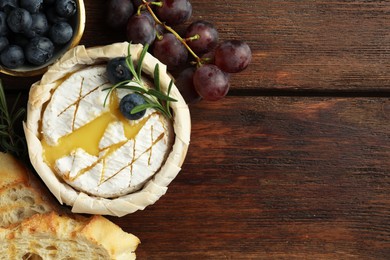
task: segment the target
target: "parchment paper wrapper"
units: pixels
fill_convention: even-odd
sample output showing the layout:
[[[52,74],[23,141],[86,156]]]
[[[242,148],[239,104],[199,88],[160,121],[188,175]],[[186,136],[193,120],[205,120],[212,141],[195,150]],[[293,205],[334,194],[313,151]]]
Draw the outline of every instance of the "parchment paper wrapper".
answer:
[[[50,100],[52,90],[57,87],[60,80],[71,73],[79,70],[89,65],[105,62],[109,59],[120,56],[127,56],[129,43],[123,42],[101,47],[86,48],[82,46],[77,46],[69,51],[45,73],[40,81],[33,84],[30,91],[27,109],[27,120],[24,124],[24,129],[27,141],[30,159],[33,166],[46,185],[61,204],[66,204],[72,207],[72,211],[76,213],[82,213],[121,216],[132,213],[138,210],[142,210],[149,205],[153,204],[167,191],[167,187],[180,171],[187,152],[190,139],[191,126],[189,109],[176,86],[172,86],[170,95],[179,101],[170,103],[173,111],[173,127],[175,135],[174,143],[165,163],[161,168],[144,186],[141,190],[116,198],[111,199],[95,197],[74,189],[57,176],[45,162],[43,158],[43,150],[40,140],[39,128],[43,106]],[[153,77],[154,66],[159,62],[161,88],[165,93],[171,79],[166,70],[166,66],[147,52],[143,64],[143,72]],[[142,50],[142,45],[132,45],[130,49],[132,58],[136,63]]]

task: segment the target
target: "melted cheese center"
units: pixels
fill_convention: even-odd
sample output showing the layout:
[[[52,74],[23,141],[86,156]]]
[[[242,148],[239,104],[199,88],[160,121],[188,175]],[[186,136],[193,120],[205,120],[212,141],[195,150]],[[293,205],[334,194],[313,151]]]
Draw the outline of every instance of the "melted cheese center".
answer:
[[[102,90],[112,85],[107,80],[106,67],[99,65],[82,69],[70,76],[53,90],[50,101],[43,108],[40,130],[42,135],[41,142],[43,150],[42,155],[44,161],[58,177],[77,190],[99,197],[113,198],[139,190],[163,165],[172,146],[172,139],[173,135],[171,122],[156,110],[148,109],[144,117],[139,120],[128,120],[121,113],[119,107],[120,99],[131,92],[125,89],[117,89],[111,93],[108,104],[104,107],[104,102],[107,92]]]
[[[123,116],[119,110],[119,101],[114,91],[110,97],[110,102],[109,111],[103,114],[92,121],[71,133],[59,139],[58,145],[54,146],[48,145],[44,138],[41,140],[44,158],[47,164],[54,170],[56,160],[69,154],[78,148],[81,148],[89,154],[96,156],[102,151],[99,147],[99,143],[108,125],[113,122],[118,121],[122,122],[124,127],[124,132],[127,139],[132,139],[135,137],[146,122],[148,118],[145,118],[134,125],[130,125],[127,119]]]

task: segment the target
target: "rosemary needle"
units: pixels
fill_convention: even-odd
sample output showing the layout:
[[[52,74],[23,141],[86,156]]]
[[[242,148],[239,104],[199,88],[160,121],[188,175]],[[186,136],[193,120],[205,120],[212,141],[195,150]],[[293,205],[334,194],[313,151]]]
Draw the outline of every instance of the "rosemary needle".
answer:
[[[8,152],[17,156],[24,157],[26,154],[26,144],[25,137],[18,134],[15,128],[18,122],[19,124],[25,114],[25,108],[16,108],[20,97],[20,93],[17,97],[13,105],[10,110],[9,110],[1,79],[0,81],[0,150],[4,152]]]

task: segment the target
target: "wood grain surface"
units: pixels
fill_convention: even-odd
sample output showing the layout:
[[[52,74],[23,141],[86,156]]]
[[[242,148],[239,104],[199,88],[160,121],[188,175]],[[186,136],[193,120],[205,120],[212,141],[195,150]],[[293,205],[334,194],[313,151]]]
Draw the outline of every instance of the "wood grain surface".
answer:
[[[242,39],[248,42],[253,52],[252,64],[243,73],[233,75],[229,96],[218,102],[201,102],[190,107],[192,120],[191,145],[181,173],[171,184],[166,195],[155,204],[142,211],[120,218],[109,217],[125,230],[138,236],[142,242],[137,251],[138,259],[390,259],[390,1],[342,1],[222,0],[191,0],[193,7],[193,20],[203,19],[213,22],[219,30],[221,40]],[[110,30],[104,22],[106,0],[85,0],[87,15],[86,29],[81,43],[89,47],[127,40],[124,32]],[[29,86],[40,77],[17,78],[1,75],[11,99],[21,91],[27,100]]]
[[[388,198],[390,185],[389,132],[388,114],[390,107],[389,99],[363,98],[301,98],[279,97],[229,97],[218,103],[203,103],[192,108],[193,127],[191,148],[180,176],[172,183],[166,195],[156,204],[144,211],[114,221],[141,236],[142,243],[139,249],[139,259],[388,259],[390,252],[390,202]]]

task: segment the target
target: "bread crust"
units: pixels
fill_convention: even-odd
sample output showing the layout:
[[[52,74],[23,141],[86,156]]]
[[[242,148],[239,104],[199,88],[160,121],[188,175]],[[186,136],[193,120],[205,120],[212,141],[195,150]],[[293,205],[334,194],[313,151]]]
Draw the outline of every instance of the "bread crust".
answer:
[[[5,256],[9,259],[19,259],[31,255],[39,256],[43,259],[66,259],[70,258],[75,259],[136,259],[135,251],[140,242],[138,238],[131,234],[124,232],[120,227],[101,216],[96,215],[88,218],[77,215],[60,215],[54,212],[43,214],[37,214],[23,221],[17,226],[11,229],[0,228],[0,255]]]
[[[97,215],[88,217],[72,213],[57,202],[47,189],[33,173],[12,155],[0,152],[0,259],[37,259],[54,260],[71,258],[76,259],[135,259],[135,251],[140,241],[136,236],[125,232],[118,226],[102,216]],[[36,208],[37,210],[30,210]]]
[[[37,213],[44,213],[54,211],[60,212],[62,214],[67,214],[71,212],[66,208],[61,206],[53,197],[45,185],[22,163],[10,154],[0,152],[0,227],[6,227],[10,225],[17,225],[25,218],[27,218]]]

